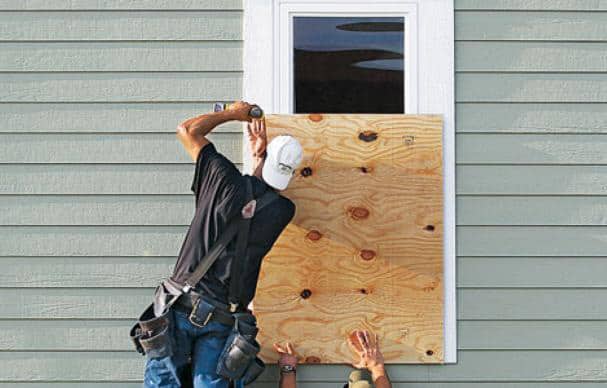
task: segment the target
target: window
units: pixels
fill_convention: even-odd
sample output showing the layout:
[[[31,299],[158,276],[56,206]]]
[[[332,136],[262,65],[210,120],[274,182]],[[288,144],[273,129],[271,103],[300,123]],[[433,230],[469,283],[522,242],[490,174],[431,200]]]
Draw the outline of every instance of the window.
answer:
[[[375,113],[442,114],[444,121],[443,135],[444,217],[444,333],[445,363],[456,362],[455,224],[454,42],[453,0],[252,0],[245,2],[244,21],[244,53],[243,97],[258,104],[268,113],[312,113]],[[245,170],[249,158],[245,147]]]
[[[295,16],[293,20],[293,61],[294,113],[310,113],[314,112],[335,113],[404,113],[404,17],[313,17]]]

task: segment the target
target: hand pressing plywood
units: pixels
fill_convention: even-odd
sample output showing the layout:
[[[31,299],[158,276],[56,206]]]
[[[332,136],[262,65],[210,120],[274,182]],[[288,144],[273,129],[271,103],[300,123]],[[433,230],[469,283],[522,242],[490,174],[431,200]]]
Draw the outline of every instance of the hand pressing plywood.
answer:
[[[440,116],[387,115],[383,114],[295,114],[291,115],[267,115],[266,120],[269,138],[288,133],[299,139],[305,150],[304,160],[285,194],[297,205],[295,218],[281,236],[263,263],[254,309],[261,326],[262,357],[270,363],[278,359],[271,348],[273,342],[289,340],[294,343],[303,363],[344,363],[353,360],[345,338],[355,329],[366,329],[379,334],[381,348],[388,363],[438,363],[443,361],[443,286],[442,121]]]

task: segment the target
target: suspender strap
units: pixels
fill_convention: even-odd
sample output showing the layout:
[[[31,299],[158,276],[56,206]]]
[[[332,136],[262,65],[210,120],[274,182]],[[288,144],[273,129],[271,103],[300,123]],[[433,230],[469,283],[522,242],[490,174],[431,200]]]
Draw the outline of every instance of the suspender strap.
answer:
[[[224,232],[207,253],[200,261],[194,272],[186,279],[183,292],[187,292],[191,289],[195,287],[204,276],[220,255],[225,249],[229,243],[235,236],[239,228],[239,219],[232,221]]]
[[[234,237],[243,227],[242,221],[251,221],[242,219],[240,213],[236,218],[231,221],[224,232],[201,260],[196,268],[185,281],[182,290],[185,294],[197,285]],[[243,260],[246,252],[238,253],[238,241],[237,244],[237,249],[234,263],[232,265],[230,285],[230,291],[233,286],[239,288],[229,292],[231,296],[234,291],[234,295],[238,295],[237,299],[239,299],[241,285],[239,276],[243,269],[239,270],[236,283],[233,281],[234,269],[234,264]],[[255,212],[259,211],[279,197],[273,190],[268,190],[256,201]],[[252,198],[252,189],[250,181],[247,178],[247,198]],[[248,237],[246,235],[247,239],[240,243],[246,248]],[[247,235],[249,230],[247,226]],[[249,196],[249,189],[251,193]]]
[[[238,221],[238,234],[236,242],[236,246],[234,256],[231,265],[231,269],[228,300],[230,305],[230,311],[235,312],[239,306],[240,300],[240,295],[242,286],[241,281],[241,275],[244,268],[248,238],[250,228],[251,218],[243,218]],[[246,196],[245,207],[253,200],[252,186],[250,181],[246,179]]]

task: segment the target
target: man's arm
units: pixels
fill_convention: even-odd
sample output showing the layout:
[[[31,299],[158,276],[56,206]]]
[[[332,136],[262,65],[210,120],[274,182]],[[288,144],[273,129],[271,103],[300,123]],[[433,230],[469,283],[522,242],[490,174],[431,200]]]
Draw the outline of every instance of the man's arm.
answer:
[[[213,112],[205,114],[189,119],[178,125],[176,132],[178,138],[192,159],[196,161],[200,150],[210,142],[206,139],[206,135],[214,129],[215,127],[228,121],[236,120],[241,121],[250,121],[249,112],[252,105],[242,101],[238,101],[230,106],[227,110],[219,112]]]
[[[359,362],[353,363],[354,367],[361,369],[368,369],[372,376],[373,382],[376,388],[390,388],[392,387],[385,369],[384,360],[383,356],[379,348],[379,342],[377,334],[374,336],[374,340],[371,340],[369,332],[365,330],[366,331],[356,331],[353,336],[356,341],[351,337],[348,338],[348,342],[353,350],[359,358]]]
[[[265,118],[254,119],[247,125],[247,132],[249,141],[249,145],[253,162],[253,166],[251,174],[261,178],[263,166],[266,156],[267,136]]]
[[[285,348],[277,343],[274,344],[275,351],[279,353],[280,357],[279,358],[278,365],[280,372],[279,388],[296,388],[296,375],[297,359],[292,346],[288,341]],[[287,366],[294,370],[290,372],[283,372],[283,366]]]

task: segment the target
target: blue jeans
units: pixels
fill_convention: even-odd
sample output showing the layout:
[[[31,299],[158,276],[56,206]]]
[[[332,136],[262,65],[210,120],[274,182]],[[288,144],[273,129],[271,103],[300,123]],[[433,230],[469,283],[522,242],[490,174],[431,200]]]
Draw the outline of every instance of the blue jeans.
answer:
[[[173,351],[171,356],[160,358],[147,357],[144,376],[144,388],[178,388],[190,386],[197,388],[229,388],[229,380],[223,378],[216,373],[217,362],[226,341],[233,327],[212,321],[202,328],[195,326],[189,321],[188,316],[185,312],[171,308],[172,320],[173,324],[171,328],[173,341],[172,347]],[[242,382],[236,382],[234,388],[242,388]],[[192,379],[192,386],[181,379]],[[187,366],[191,359],[191,369]],[[191,376],[185,374],[191,370]]]

